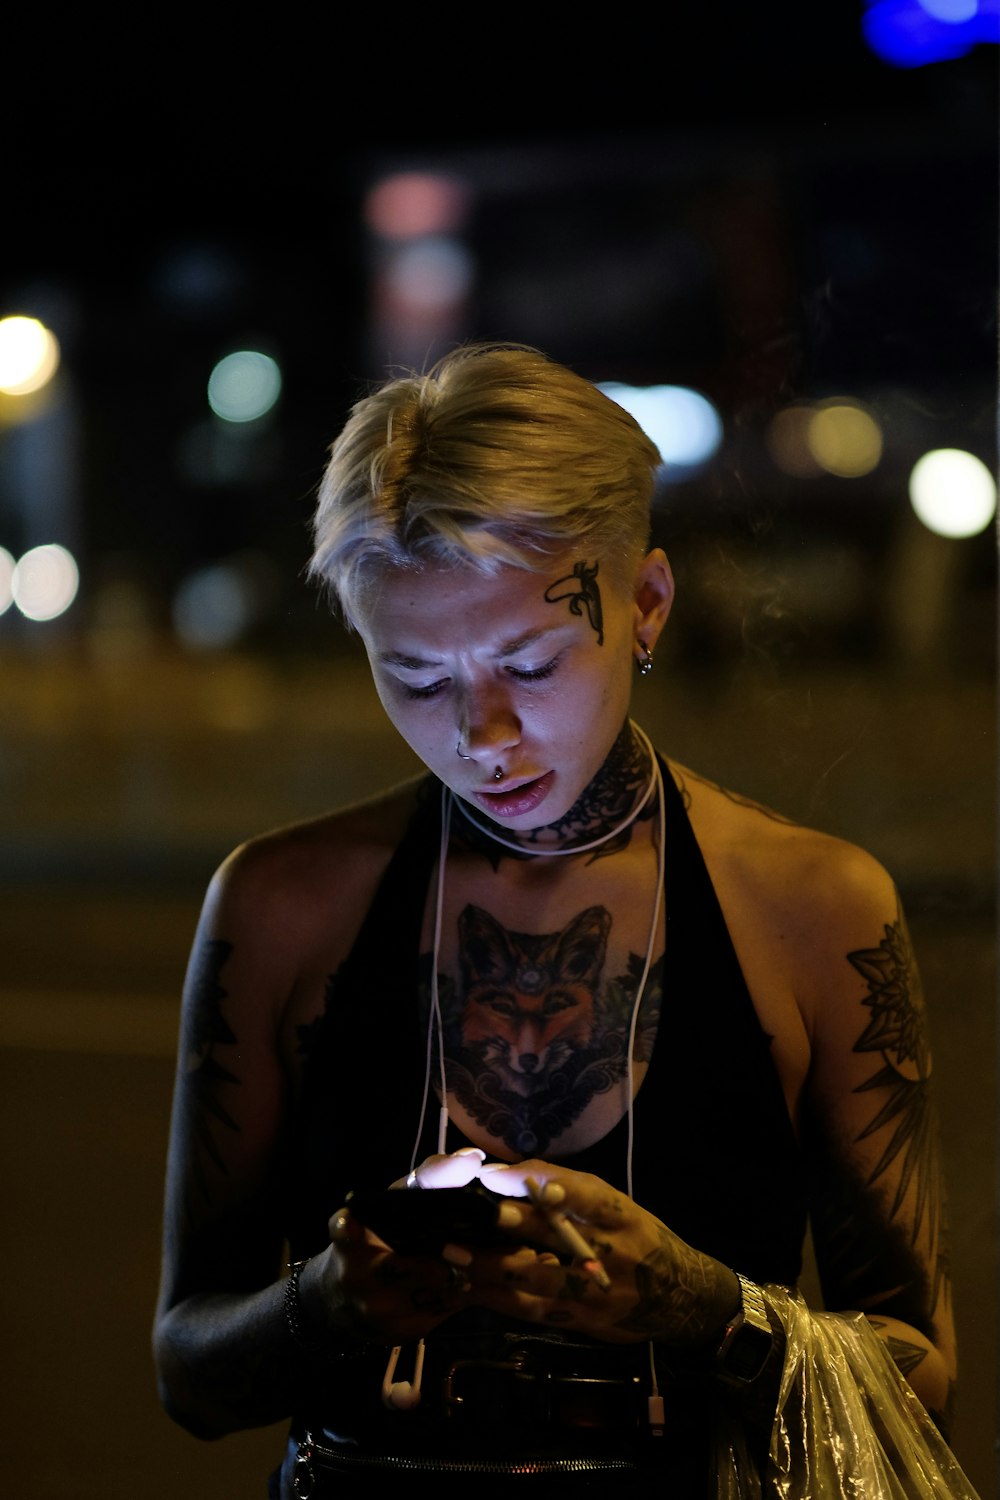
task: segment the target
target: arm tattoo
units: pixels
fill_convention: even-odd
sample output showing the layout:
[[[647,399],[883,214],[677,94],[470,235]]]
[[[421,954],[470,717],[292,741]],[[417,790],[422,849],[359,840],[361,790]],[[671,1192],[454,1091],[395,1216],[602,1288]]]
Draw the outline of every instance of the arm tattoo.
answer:
[[[867,981],[870,1017],[853,1049],[858,1054],[877,1053],[881,1064],[854,1090],[857,1095],[873,1094],[873,1113],[855,1138],[860,1143],[881,1133],[885,1138],[875,1164],[863,1175],[838,1148],[822,1117],[806,1116],[813,1167],[810,1204],[825,1300],[833,1308],[853,1307],[898,1317],[934,1339],[933,1315],[949,1276],[947,1237],[938,1140],[930,1093],[930,1054],[925,1035],[919,982],[901,911],[895,923],[886,925],[879,947],[850,952],[846,958]],[[890,1168],[897,1174],[889,1193],[885,1191]]]
[[[890,1336],[884,1340],[895,1364],[905,1378],[924,1361],[927,1351],[922,1347],[897,1337]],[[939,1410],[930,1409],[931,1416],[945,1440],[949,1441],[953,1429],[956,1406],[957,1385],[954,1379],[949,1379],[944,1406]],[[884,1320],[869,1316],[870,1325],[877,1331],[886,1327]]]
[[[927,1351],[924,1347],[903,1339],[890,1335],[884,1341],[895,1363],[905,1377],[926,1359]],[[872,1317],[868,1320],[876,1331],[886,1326],[884,1320]]]
[[[216,1090],[219,1083],[239,1084],[239,1078],[219,1063],[213,1052],[218,1044],[234,1044],[237,1039],[222,1014],[222,1003],[227,993],[219,982],[219,974],[232,952],[232,944],[222,940],[211,940],[203,945],[192,980],[193,1005],[188,1013],[183,1040],[185,1086],[192,1112],[195,1136],[203,1154],[196,1159],[194,1169],[199,1188],[206,1199],[210,1194],[205,1156],[221,1175],[229,1174],[215,1134],[220,1127],[238,1133],[239,1126],[219,1101]]]
[[[591,568],[582,560],[575,564],[571,574],[555,582],[546,589],[544,596],[546,602],[556,603],[568,598],[570,613],[580,617],[585,606],[590,624],[597,635],[597,645],[603,645],[603,615],[600,591],[596,580],[600,565],[596,561]]]
[[[873,1185],[897,1160],[901,1169],[889,1212],[896,1218],[910,1189],[915,1193],[910,1240],[914,1245],[925,1226],[932,1246],[938,1246],[942,1229],[942,1196],[939,1171],[939,1146],[930,1096],[930,1054],[917,970],[903,915],[899,910],[895,924],[886,924],[879,948],[853,951],[846,957],[868,983],[869,995],[864,1001],[872,1015],[853,1051],[879,1053],[883,1063],[855,1092],[879,1091],[882,1103],[858,1139],[866,1140],[894,1122],[892,1131],[870,1176]]]

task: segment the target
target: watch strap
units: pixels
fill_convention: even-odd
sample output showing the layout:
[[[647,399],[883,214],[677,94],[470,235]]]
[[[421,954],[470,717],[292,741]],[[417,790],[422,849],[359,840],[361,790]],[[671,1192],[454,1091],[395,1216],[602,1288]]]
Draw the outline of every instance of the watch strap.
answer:
[[[768,1318],[766,1301],[761,1288],[740,1273],[736,1273],[740,1288],[741,1306],[727,1324],[715,1356],[715,1373],[722,1379],[735,1384],[747,1384],[760,1374],[774,1346],[774,1333]]]

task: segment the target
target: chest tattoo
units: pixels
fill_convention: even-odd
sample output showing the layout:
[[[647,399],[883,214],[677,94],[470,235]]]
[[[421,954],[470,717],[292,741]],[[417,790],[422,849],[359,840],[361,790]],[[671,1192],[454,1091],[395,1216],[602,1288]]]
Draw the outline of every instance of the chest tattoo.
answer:
[[[627,1074],[627,1050],[632,1011],[643,964],[638,955],[629,955],[627,974],[610,977],[605,972],[611,915],[603,906],[589,906],[556,933],[528,934],[507,929],[486,910],[470,904],[461,911],[458,922],[459,983],[439,974],[447,1085],[471,1118],[521,1156],[541,1153],[581,1115],[592,1099],[620,1084]],[[637,1060],[648,1061],[659,1015],[660,967],[650,972],[636,1042]]]

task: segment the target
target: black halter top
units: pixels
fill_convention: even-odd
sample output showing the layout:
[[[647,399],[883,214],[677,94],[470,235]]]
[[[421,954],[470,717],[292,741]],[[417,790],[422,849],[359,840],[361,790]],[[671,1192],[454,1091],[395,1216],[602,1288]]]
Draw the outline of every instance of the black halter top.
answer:
[[[759,1282],[795,1283],[801,1271],[806,1221],[805,1189],[799,1152],[766,1035],[758,1020],[715,892],[674,779],[661,759],[665,796],[665,944],[660,1022],[651,1060],[633,1109],[633,1197],[690,1244]],[[426,1047],[417,1002],[420,933],[428,884],[440,842],[440,783],[428,776],[406,834],[395,850],[349,956],[329,982],[325,1013],[302,1040],[307,1052],[301,1092],[282,1173],[285,1228],[293,1259],[316,1253],[328,1244],[328,1217],[360,1183],[386,1184],[407,1172],[423,1099]],[[605,1137],[559,1164],[595,1174],[626,1191],[628,1120],[625,1115]],[[437,1106],[432,1096],[417,1160],[437,1149]],[[453,1150],[468,1142],[452,1123],[446,1145]]]

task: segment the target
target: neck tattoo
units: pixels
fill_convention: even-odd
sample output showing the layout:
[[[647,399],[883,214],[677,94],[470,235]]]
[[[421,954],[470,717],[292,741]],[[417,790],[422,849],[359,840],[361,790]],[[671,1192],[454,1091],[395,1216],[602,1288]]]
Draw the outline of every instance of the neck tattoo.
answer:
[[[659,771],[655,753],[648,737],[639,725],[629,720],[626,730],[637,737],[647,754],[650,768],[645,786],[628,813],[599,836],[583,843],[570,843],[552,848],[532,843],[518,842],[505,838],[493,824],[488,825],[480,821],[472,812],[469,804],[462,800],[454,799],[448,789],[443,789],[443,797],[448,799],[449,815],[453,804],[465,821],[490,840],[525,857],[553,857],[581,854],[603,846],[619,836],[635,822],[648,804],[657,786]]]
[[[651,762],[650,782],[627,818],[590,844],[556,850],[524,850],[521,846],[510,845],[520,853],[575,854],[604,843],[632,824],[655,791],[658,803],[657,872],[644,965],[635,994],[626,1049],[628,1132],[626,1154],[627,1193],[631,1198],[633,1189],[634,1099],[634,1058],[635,1038],[642,1001],[652,965],[663,895],[665,864],[665,795],[659,763],[650,741],[638,725],[631,726],[648,750]],[[412,1153],[411,1168],[416,1166],[430,1092],[435,1039],[437,1044],[438,1091],[440,1096],[437,1148],[442,1155],[447,1150],[448,1100],[443,1019],[438,985],[440,944],[453,797],[442,784],[441,828],[430,981],[431,997],[428,1019],[423,1100]]]

